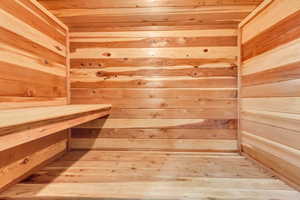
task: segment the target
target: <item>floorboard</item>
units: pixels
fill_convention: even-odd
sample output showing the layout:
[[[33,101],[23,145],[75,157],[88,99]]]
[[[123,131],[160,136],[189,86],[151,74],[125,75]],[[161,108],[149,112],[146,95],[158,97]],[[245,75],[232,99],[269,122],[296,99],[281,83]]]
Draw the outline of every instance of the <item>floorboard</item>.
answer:
[[[120,199],[127,200],[197,200],[201,199],[208,200],[281,200],[295,200],[300,199],[300,193],[294,190],[268,172],[254,164],[246,158],[233,153],[161,152],[137,151],[72,151],[56,161],[29,177],[21,183],[14,186],[0,195],[0,200],[28,199],[37,200],[97,200],[95,199],[116,200]]]

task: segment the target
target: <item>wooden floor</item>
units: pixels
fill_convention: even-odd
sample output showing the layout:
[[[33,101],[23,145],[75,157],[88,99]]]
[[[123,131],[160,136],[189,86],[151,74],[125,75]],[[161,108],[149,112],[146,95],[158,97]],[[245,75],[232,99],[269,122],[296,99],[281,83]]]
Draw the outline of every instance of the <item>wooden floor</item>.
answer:
[[[66,200],[86,200],[107,199],[105,200],[119,199],[136,200],[141,199],[174,200],[179,199],[190,200],[202,199],[209,200],[233,200],[237,199],[242,200],[296,200],[300,199],[300,194],[264,170],[245,158],[233,153],[182,153],[148,152],[84,151],[72,151],[57,161],[28,178],[24,182],[14,186],[0,195],[1,200],[23,199],[32,200],[38,199],[57,200],[61,199]]]

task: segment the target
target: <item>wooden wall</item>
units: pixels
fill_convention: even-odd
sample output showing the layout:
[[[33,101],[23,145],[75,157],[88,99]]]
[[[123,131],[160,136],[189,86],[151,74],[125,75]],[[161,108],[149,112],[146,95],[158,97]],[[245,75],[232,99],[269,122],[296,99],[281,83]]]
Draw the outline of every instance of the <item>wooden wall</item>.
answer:
[[[150,0],[89,0],[37,0],[42,4],[62,21],[67,24],[71,31],[104,31],[104,29],[110,30],[115,28],[119,29],[121,27],[125,29],[132,26],[134,30],[157,30],[155,26],[163,26],[172,30],[174,26],[194,26],[194,30],[204,25],[214,27],[215,25],[236,27],[238,23],[252,11],[262,0]]]
[[[39,106],[62,105],[67,103],[67,83],[66,79],[67,69],[67,50],[66,48],[67,28],[43,8],[36,1],[24,0],[5,0],[0,2],[0,105],[0,109],[6,109]],[[21,130],[10,130],[10,134],[0,133],[0,191],[12,184],[29,175],[34,169],[59,156],[66,151],[67,135],[67,131],[60,132],[37,140],[31,138],[39,135],[39,131],[30,129],[30,127],[26,127]],[[19,138],[19,143],[16,144],[15,138]]]
[[[293,183],[300,185],[300,1],[296,0],[274,0],[265,2],[266,6],[261,9],[241,27],[242,57],[241,78],[241,128],[242,146],[244,152],[262,163]]]
[[[70,28],[71,33],[72,69],[72,103],[112,103],[114,108],[112,115],[107,120],[103,119],[73,130],[73,148],[82,148],[177,150],[182,151],[236,151],[236,76],[237,36],[236,31],[238,23],[248,15],[263,0],[127,0],[103,0],[99,1],[91,0],[37,0]]]
[[[83,125],[72,131],[72,148],[77,149],[106,149],[139,150],[143,149],[181,151],[212,151],[231,152],[237,150],[236,139],[236,83],[237,69],[236,65],[237,45],[237,34],[235,28],[205,29],[194,30],[193,27],[177,30],[174,25],[173,30],[142,31],[131,28],[127,31],[118,31],[114,29],[109,32],[70,32],[71,60],[71,102],[76,104],[99,103],[110,103],[114,106],[112,113],[108,119],[100,119]]]
[[[67,36],[67,28],[55,18],[47,11],[34,1],[20,0],[11,0],[7,1],[1,1],[0,8],[0,95],[0,109],[4,109],[24,107],[67,104],[67,89],[66,85],[67,65],[67,50],[66,46]]]

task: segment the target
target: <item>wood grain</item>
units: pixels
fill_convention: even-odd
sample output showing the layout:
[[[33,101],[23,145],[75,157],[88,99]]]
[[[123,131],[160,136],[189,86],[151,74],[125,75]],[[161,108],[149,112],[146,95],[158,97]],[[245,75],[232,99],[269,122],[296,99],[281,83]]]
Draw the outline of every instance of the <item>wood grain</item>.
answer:
[[[236,29],[220,28],[209,29],[209,26],[196,29],[192,26],[181,29],[143,29],[136,27],[129,29],[110,29],[100,30],[93,26],[96,30],[71,32],[71,102],[76,104],[99,103],[107,103],[112,104],[113,108],[111,115],[106,119],[98,120],[95,125],[82,126],[76,129],[76,136],[73,140],[79,143],[72,147],[98,148],[102,145],[93,132],[99,129],[99,134],[108,130],[116,130],[103,136],[109,141],[120,138],[120,144],[124,150],[142,149],[143,145],[147,146],[159,139],[159,143],[150,150],[169,150],[168,142],[175,145],[172,151],[203,151],[208,150],[213,151],[213,147],[206,149],[192,144],[191,148],[185,147],[179,147],[183,138],[183,146],[187,143],[186,139],[194,139],[195,144],[201,140],[220,140],[220,146],[226,147],[226,138],[234,142],[236,131],[236,114],[237,78],[236,55],[237,50],[236,37]],[[74,14],[71,10],[53,12],[68,20],[93,12],[98,12],[99,16],[91,16],[88,20],[93,21],[104,13],[108,13],[103,22],[108,19],[110,13],[115,13],[114,9],[81,10]],[[213,8],[198,8],[203,12],[211,13]],[[132,138],[144,140],[139,146],[137,141],[130,142]],[[218,129],[224,133],[217,133],[212,129]],[[93,140],[97,141],[99,145],[92,145]],[[171,130],[172,135],[163,130]],[[198,136],[193,130],[199,131]],[[225,12],[231,12],[229,7]],[[172,10],[170,7],[162,10]],[[150,10],[145,7],[144,11]],[[108,149],[113,147],[107,145]],[[137,21],[143,18],[136,18]],[[132,12],[126,8],[127,12]],[[131,19],[132,15],[127,15]],[[126,148],[127,144],[131,148]],[[116,144],[113,148],[117,148]]]
[[[151,129],[155,128],[178,129],[183,129],[190,128],[188,129],[210,128],[227,128],[232,129],[236,128],[236,120],[225,120],[213,119],[215,120],[209,119],[99,119],[83,124],[82,124],[77,127],[84,128],[147,128]]]
[[[175,139],[177,140],[170,139],[166,140],[154,139],[146,139],[148,140],[140,139],[108,139],[103,138],[99,139],[71,139],[71,148],[76,149],[87,149],[106,150],[104,149],[111,150],[131,150],[135,149],[140,150],[147,150],[151,151],[159,149],[163,151],[192,151],[196,152],[198,151],[213,152],[236,152],[237,145],[235,140],[201,140],[200,139],[196,140],[185,140]]]
[[[137,129],[137,128],[133,129],[123,128],[93,128],[89,129],[83,128],[73,128],[72,131],[72,137],[75,138],[117,138],[140,139],[226,139],[231,140],[236,139],[236,129],[172,129],[168,128],[150,129],[149,128],[145,129],[141,128]]]
[[[298,52],[300,48],[299,21],[300,5],[298,1],[274,0],[267,2],[257,10],[257,14],[252,16],[241,28],[242,42],[241,46],[243,53],[240,59],[242,60],[241,73],[241,82],[242,86],[241,91],[241,126],[242,136],[241,143],[245,153],[274,171],[279,176],[289,184],[298,189],[300,184],[298,176],[300,162],[299,155],[299,146],[297,142],[300,138],[299,131],[299,99],[300,95],[299,91],[300,83],[299,69],[300,69]]]
[[[1,163],[0,165],[1,171],[6,171],[1,176],[0,186],[1,190],[9,184],[17,179],[24,174],[27,173],[35,167],[45,161],[60,153],[65,151],[66,145],[66,134],[60,133],[54,135],[19,146],[9,149],[0,152],[1,154]]]
[[[167,98],[141,98],[137,99],[133,98],[123,99],[105,98],[101,98],[97,97],[93,98],[80,97],[76,98],[74,97],[72,100],[72,104],[100,104],[98,103],[107,104],[112,104],[114,108],[145,109],[158,109],[183,108],[201,109],[206,108],[211,109],[209,108],[220,109],[232,109],[236,108],[236,99],[228,99],[218,98],[214,99],[196,98],[198,99],[192,98],[187,99]]]
[[[41,116],[33,107],[50,106],[59,106],[67,104],[66,71],[66,39],[67,27],[60,22],[51,14],[46,9],[41,7],[36,1],[13,0],[9,1],[1,1],[0,8],[0,22],[1,26],[0,31],[0,102],[1,118],[0,149],[0,192],[12,185],[17,183],[45,164],[65,153],[67,144],[67,134],[63,131],[65,126],[61,124],[55,128],[47,126],[42,127],[42,123],[34,124],[22,124],[22,128],[15,126],[21,121],[31,120],[28,113],[30,113],[36,117]],[[26,114],[24,107],[29,109]]]
[[[141,88],[143,89],[137,88],[72,88],[72,97],[76,98],[77,97],[84,97],[91,98],[95,97],[102,98],[134,98],[171,98],[182,99],[203,98],[213,99],[216,98],[236,98],[237,94],[236,88]]]
[[[115,108],[111,110],[110,118],[122,118],[141,119],[141,118],[145,119],[149,118],[166,119],[195,119],[199,118],[212,119],[216,118],[221,119],[232,119],[236,118],[236,113],[230,108],[225,109],[227,108],[222,109],[218,108],[194,109],[143,109],[135,109],[119,108]]]
[[[170,2],[165,0],[161,1],[135,1],[124,2],[119,0],[112,2],[105,0],[100,3],[93,0],[89,0],[84,3],[77,0],[71,3],[67,1],[40,0],[39,2],[41,3],[71,28],[71,30],[92,30],[104,28],[135,27],[168,26],[185,26],[189,25],[196,26],[201,26],[232,25],[237,26],[238,22],[247,16],[262,0],[224,1],[208,0],[198,1],[200,0],[186,1],[178,0]]]
[[[137,67],[150,66],[154,67],[180,66],[190,66],[197,67],[206,66],[210,64],[224,64],[224,66],[236,66],[236,60],[232,58],[213,58],[209,59],[201,58],[130,58],[124,57],[126,58],[113,58],[107,59],[97,58],[93,59],[89,58],[75,59],[71,59],[72,68],[77,69],[77,68],[98,69],[112,67]]]
[[[33,1],[14,0],[1,3],[0,8],[1,24],[0,33],[2,36],[0,39],[0,61],[1,75],[0,80],[1,94],[1,109],[26,107],[31,106],[54,105],[65,104],[65,101],[61,99],[66,97],[66,54],[65,50],[66,46],[66,36],[67,28],[57,22],[57,19],[43,9],[39,7],[37,3]]]
[[[242,59],[245,60],[250,59],[248,58],[254,57],[277,47],[287,43],[300,37],[300,19],[299,21],[300,15],[300,11],[298,11],[283,19],[279,22],[265,30],[260,34],[243,44],[242,49],[243,47],[243,52]]]
[[[72,4],[66,0],[52,1],[54,0],[37,0],[46,7],[51,10],[57,9],[78,8],[114,8],[112,7],[121,8],[126,8],[130,7],[134,8],[139,7],[184,7],[203,6],[226,5],[255,5],[259,4],[262,0],[241,0],[231,1],[223,0],[219,1],[213,0],[197,0],[187,1],[181,0],[169,1],[165,0],[155,1],[151,2],[143,0],[142,1],[136,0],[125,2],[121,0],[117,0],[113,2],[106,0],[102,1],[100,5],[96,0],[89,0],[84,3],[79,0],[75,0]]]
[[[1,194],[0,198],[7,200],[10,199],[30,199],[35,200],[39,199],[46,200],[53,199],[53,196],[59,196],[59,198],[64,200],[76,197],[83,199],[93,198],[102,199],[118,199],[122,198],[131,199],[170,199],[183,198],[191,200],[196,199],[229,199],[233,200],[244,199],[254,199],[261,200],[270,198],[273,199],[298,199],[299,193],[295,191],[263,169],[254,164],[247,159],[234,153],[194,152],[186,152],[126,151],[74,151],[68,153],[61,159],[36,173],[21,183]]]

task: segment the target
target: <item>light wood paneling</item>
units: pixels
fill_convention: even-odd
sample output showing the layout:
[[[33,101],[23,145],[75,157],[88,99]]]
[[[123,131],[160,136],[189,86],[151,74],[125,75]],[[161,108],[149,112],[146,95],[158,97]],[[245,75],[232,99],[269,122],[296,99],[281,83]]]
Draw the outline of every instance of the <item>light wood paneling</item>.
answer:
[[[0,36],[0,88],[0,109],[4,109],[50,105],[59,105],[66,104],[67,89],[66,86],[66,53],[67,51],[66,46],[67,28],[48,12],[34,1],[14,0],[10,1],[2,1],[0,7]]]
[[[38,0],[46,7],[51,10],[57,9],[80,8],[115,8],[135,8],[139,7],[144,8],[151,7],[149,8],[158,7],[182,7],[205,6],[210,6],[233,5],[257,5],[262,1],[260,0],[203,0],[191,0],[187,1],[183,0],[176,0],[172,1],[164,0],[156,0],[152,1],[140,0],[133,0],[129,1],[117,0],[113,1],[107,0],[103,0],[100,2],[96,0],[86,0],[84,3],[80,0],[74,0],[72,3],[67,0]]]
[[[32,125],[32,123],[23,124],[22,129],[15,125],[19,125],[21,121],[32,122],[32,116],[37,117],[41,117],[41,112],[36,112],[33,107],[63,105],[67,105],[67,83],[66,79],[67,69],[66,65],[67,61],[66,55],[67,51],[67,36],[68,28],[59,21],[49,12],[35,1],[21,0],[10,0],[8,1],[1,1],[0,6],[0,112],[2,117],[1,121],[0,146],[0,191],[20,181],[45,164],[65,153],[67,144],[67,132],[60,127],[41,127],[42,123]],[[27,107],[27,116],[24,108]],[[28,108],[31,116],[28,115]]]
[[[299,94],[300,80],[300,59],[299,55],[300,43],[299,26],[300,2],[296,0],[274,0],[266,6],[261,8],[254,17],[247,22],[241,27],[242,41],[242,54],[241,58],[242,62],[241,71],[242,76],[241,103],[241,125],[242,145],[245,153],[272,169],[288,181],[292,185],[300,189],[300,180],[299,176],[300,170],[300,153],[299,149],[300,131],[299,123],[300,115]]]
[[[235,29],[211,29],[159,30],[153,31],[137,29],[128,31],[115,31],[97,32],[71,32],[71,79],[72,103],[80,104],[93,103],[110,103],[114,107],[108,119],[100,119],[76,128],[73,132],[73,137],[71,146],[75,149],[120,149],[133,150],[137,149],[181,151],[236,151],[236,95],[237,69],[236,65],[237,43],[237,34]],[[116,130],[103,137],[100,135],[110,130]],[[98,135],[84,134],[98,130]]]
[[[253,10],[263,0],[240,0],[236,1],[220,0],[178,0],[174,1],[160,0],[151,1],[145,0],[136,1],[138,0],[125,1],[119,0],[115,1],[105,0],[100,1],[90,0],[85,1],[77,0],[71,2],[66,0],[38,0],[42,4],[69,26],[72,31],[96,31],[104,28],[141,27],[149,27],[153,28],[154,26],[161,27],[196,26],[209,27],[213,29],[218,27],[231,26],[235,26]]]

